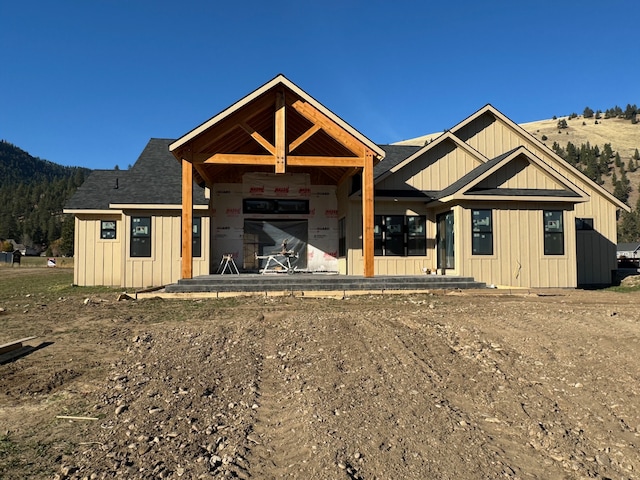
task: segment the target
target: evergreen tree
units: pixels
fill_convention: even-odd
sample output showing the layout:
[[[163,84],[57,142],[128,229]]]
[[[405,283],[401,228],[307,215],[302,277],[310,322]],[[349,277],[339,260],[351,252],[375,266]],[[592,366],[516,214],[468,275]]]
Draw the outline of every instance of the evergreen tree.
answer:
[[[640,239],[640,226],[638,220],[638,216],[636,210],[631,212],[622,212],[621,219],[618,225],[618,241],[623,242],[632,242]]]
[[[594,111],[590,108],[588,106],[584,108],[583,114],[584,118],[592,118],[594,114]]]

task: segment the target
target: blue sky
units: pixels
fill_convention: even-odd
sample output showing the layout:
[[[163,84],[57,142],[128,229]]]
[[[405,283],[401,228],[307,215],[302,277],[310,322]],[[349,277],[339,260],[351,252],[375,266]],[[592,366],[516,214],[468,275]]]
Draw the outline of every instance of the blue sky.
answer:
[[[433,1],[330,0],[311,2],[300,0],[245,1],[240,2],[139,0],[14,1],[0,0],[0,137],[38,157],[61,164],[106,169],[133,164],[150,137],[176,139],[281,73],[376,143],[390,143],[450,128],[489,102],[518,123],[580,112],[588,105],[595,110],[640,103],[640,3],[636,0],[593,1]]]

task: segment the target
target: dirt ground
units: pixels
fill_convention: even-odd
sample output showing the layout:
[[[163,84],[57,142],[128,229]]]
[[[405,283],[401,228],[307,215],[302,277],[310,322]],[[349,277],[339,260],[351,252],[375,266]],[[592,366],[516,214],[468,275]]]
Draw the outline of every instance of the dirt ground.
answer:
[[[640,479],[640,364],[637,359],[640,340],[640,293],[572,290],[546,294],[500,294],[478,291],[399,296],[368,296],[334,299],[253,297],[218,300],[117,300],[115,290],[89,294],[82,289],[43,287],[42,272],[3,270],[0,281],[0,343],[37,334],[31,345],[42,347],[15,361],[0,365],[0,477],[6,479],[39,478],[132,478],[479,479],[483,478],[552,479]],[[23,288],[11,291],[17,275],[32,275]],[[61,283],[68,282],[68,273],[45,273],[59,276]],[[89,417],[85,421],[58,416]]]

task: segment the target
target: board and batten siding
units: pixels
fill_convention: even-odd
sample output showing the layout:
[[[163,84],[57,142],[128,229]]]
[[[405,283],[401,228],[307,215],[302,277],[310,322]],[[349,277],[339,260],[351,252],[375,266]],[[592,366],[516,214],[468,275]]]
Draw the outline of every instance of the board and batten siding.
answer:
[[[457,250],[460,254],[460,275],[474,276],[476,280],[491,284],[518,287],[577,287],[575,229],[575,213],[566,204],[526,203],[512,202],[507,209],[504,204],[473,205],[472,209],[485,208],[492,210],[493,247],[493,255],[472,255],[472,227],[471,208],[463,209],[461,213],[461,237],[456,237]],[[564,248],[564,255],[544,255],[544,210],[563,210]]]
[[[537,165],[529,162],[525,157],[518,157],[507,164],[486,179],[478,183],[477,188],[486,189],[498,188],[517,189],[535,189],[566,190],[566,187],[546,173]]]
[[[563,161],[559,161],[552,152],[540,146],[526,135],[507,125],[489,113],[485,113],[455,133],[456,135],[468,144],[489,158],[493,158],[505,152],[522,145],[589,195],[589,201],[575,204],[575,218],[594,218],[594,234],[586,240],[590,251],[586,251],[587,245],[582,244],[577,260],[581,262],[577,281],[579,285],[600,284],[607,284],[611,282],[612,271],[616,269],[616,248],[617,240],[616,213],[617,207],[599,191],[586,181],[584,177]],[[578,233],[584,238],[584,233]]]
[[[446,140],[427,151],[419,157],[413,160],[394,174],[376,184],[376,189],[389,190],[413,188],[422,191],[431,191],[444,189],[464,175],[480,165],[479,161],[450,140]]]
[[[74,245],[74,284],[81,286],[92,286],[96,285],[113,286],[121,286],[121,275],[123,247],[123,239],[126,234],[120,214],[106,214],[104,215],[76,215],[75,222]],[[116,239],[101,239],[101,224],[103,220],[116,222]]]
[[[124,271],[124,287],[133,288],[142,288],[165,285],[177,282],[181,277],[181,217],[180,212],[136,212],[128,211],[125,216],[125,225],[126,233]],[[151,257],[131,257],[130,252],[131,242],[131,217],[151,217]],[[209,224],[211,218],[202,216],[201,237],[202,257],[193,257],[193,276],[209,274],[210,231]],[[194,211],[194,216],[198,216]]]

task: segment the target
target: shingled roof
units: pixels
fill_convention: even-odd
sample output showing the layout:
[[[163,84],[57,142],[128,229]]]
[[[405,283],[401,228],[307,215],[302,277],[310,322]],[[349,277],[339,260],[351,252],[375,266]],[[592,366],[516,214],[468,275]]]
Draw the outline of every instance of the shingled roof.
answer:
[[[150,139],[150,140],[134,165],[130,170],[94,170],[67,203],[64,209],[73,210],[106,210],[112,204],[167,205],[181,205],[182,201],[181,177],[181,166],[169,151],[167,146],[174,141],[170,139]],[[208,201],[204,196],[204,188],[194,184],[193,191],[193,205],[207,205]]]
[[[419,146],[399,145],[378,145],[385,151],[385,158],[374,167],[374,179],[384,174],[403,161],[424,147]]]

